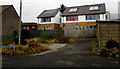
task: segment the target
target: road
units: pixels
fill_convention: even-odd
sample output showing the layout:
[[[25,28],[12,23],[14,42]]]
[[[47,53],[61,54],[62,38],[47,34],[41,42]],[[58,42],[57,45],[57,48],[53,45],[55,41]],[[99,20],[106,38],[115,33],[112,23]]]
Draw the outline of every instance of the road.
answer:
[[[90,44],[92,40],[93,39],[86,39],[82,40],[80,39],[78,40],[74,43],[70,45],[64,47],[60,49],[41,55],[33,56],[22,56],[10,57],[6,57],[4,58],[3,56],[3,65],[2,63],[3,68],[6,67],[119,67],[119,64],[115,63],[115,62],[99,56],[90,54]]]

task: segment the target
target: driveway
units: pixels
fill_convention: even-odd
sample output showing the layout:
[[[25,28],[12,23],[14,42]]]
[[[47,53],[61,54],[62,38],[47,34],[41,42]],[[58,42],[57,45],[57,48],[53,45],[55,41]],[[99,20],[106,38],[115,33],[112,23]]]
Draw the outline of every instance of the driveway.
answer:
[[[3,64],[2,64],[4,69],[4,67],[119,67],[119,64],[116,63],[112,61],[105,58],[90,54],[90,44],[93,39],[78,39],[76,42],[70,45],[64,47],[60,49],[58,49],[54,51],[41,55],[31,56],[22,56],[10,57],[6,57],[4,58],[3,56],[3,62],[2,60]]]

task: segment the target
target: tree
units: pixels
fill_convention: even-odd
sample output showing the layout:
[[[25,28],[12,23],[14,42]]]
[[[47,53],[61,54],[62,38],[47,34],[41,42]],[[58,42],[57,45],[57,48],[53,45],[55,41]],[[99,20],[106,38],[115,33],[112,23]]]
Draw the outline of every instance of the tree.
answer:
[[[60,11],[62,14],[66,8],[66,5],[65,7],[62,3],[62,5],[59,6],[61,6]]]

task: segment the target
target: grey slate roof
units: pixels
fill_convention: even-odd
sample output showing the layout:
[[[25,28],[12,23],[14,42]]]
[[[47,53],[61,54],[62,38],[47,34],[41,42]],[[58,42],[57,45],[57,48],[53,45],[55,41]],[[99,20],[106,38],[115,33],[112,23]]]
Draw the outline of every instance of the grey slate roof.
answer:
[[[37,18],[50,17],[55,17],[55,16],[60,10],[60,8],[57,9],[45,10],[40,14]]]
[[[62,15],[63,16],[76,15],[80,15],[93,14],[105,13],[106,11],[104,2],[103,4],[99,4],[89,5],[80,6],[68,7],[66,8]],[[90,6],[91,8],[93,6],[98,6],[99,9],[97,10],[89,10]],[[68,11],[72,8],[77,8],[79,9],[75,12],[70,12]]]

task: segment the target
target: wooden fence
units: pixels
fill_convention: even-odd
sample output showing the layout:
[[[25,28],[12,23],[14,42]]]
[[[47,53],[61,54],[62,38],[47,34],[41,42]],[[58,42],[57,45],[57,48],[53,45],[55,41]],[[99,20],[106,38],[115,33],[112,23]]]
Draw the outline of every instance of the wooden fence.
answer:
[[[41,37],[50,35],[54,37],[55,37],[61,34],[64,34],[64,31],[62,30],[43,30],[45,31],[41,30],[23,30],[23,34],[22,32],[23,36],[30,38]]]
[[[119,42],[120,45],[120,21],[97,21],[97,31],[96,29],[97,33],[97,37],[99,42],[99,46],[103,46],[102,47],[106,46],[107,41],[111,40],[111,39],[116,41]]]
[[[64,30],[64,35],[70,37],[95,37],[96,36],[96,32],[94,31],[97,29],[93,28],[90,29],[84,28],[80,29],[68,29]]]

